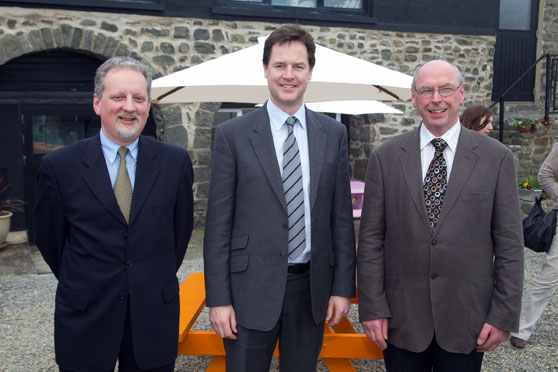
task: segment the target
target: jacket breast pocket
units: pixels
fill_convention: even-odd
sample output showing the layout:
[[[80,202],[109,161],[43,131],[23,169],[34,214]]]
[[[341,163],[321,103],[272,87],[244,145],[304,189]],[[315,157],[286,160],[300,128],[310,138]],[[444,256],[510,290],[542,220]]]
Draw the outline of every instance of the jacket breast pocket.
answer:
[[[151,207],[151,212],[154,220],[161,226],[167,226],[172,219],[174,211],[173,209],[173,205],[169,203],[163,204],[156,204]]]
[[[488,198],[488,192],[473,192],[469,193],[464,193],[461,198],[465,201],[486,201]]]

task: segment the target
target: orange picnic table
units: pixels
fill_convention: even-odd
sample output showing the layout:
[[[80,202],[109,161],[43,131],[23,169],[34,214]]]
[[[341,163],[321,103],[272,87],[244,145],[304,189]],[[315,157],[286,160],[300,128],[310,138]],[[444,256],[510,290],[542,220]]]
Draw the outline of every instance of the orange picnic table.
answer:
[[[179,329],[178,353],[182,355],[202,355],[213,356],[213,360],[205,372],[225,372],[225,352],[222,340],[214,331],[197,331],[191,329],[205,305],[205,296],[204,273],[191,273],[180,287],[180,303],[181,307]],[[383,355],[380,349],[363,334],[357,333],[348,318],[344,318],[338,325],[332,328],[325,326],[323,345],[320,354],[330,372],[357,372],[350,359],[382,359]],[[357,303],[357,298],[352,298],[351,303]],[[278,356],[277,346],[273,356]]]

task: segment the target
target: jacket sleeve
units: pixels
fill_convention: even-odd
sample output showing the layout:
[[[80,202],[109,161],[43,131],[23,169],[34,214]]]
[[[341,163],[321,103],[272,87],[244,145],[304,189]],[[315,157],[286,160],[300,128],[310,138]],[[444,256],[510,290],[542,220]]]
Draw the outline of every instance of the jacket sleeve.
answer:
[[[222,127],[218,126],[215,132],[213,158],[204,240],[204,265],[206,292],[206,303],[207,307],[231,305],[232,303],[230,284],[230,271],[229,267],[230,255],[230,243],[234,211],[236,188],[236,160]]]
[[[347,136],[345,128],[343,127],[343,133],[338,151],[337,167],[335,189],[333,195],[332,205],[331,224],[332,236],[335,259],[335,271],[331,294],[336,296],[353,297],[356,295],[355,274],[355,266],[356,256],[350,185],[350,176],[349,172]]]
[[[541,166],[538,175],[538,179],[540,184],[543,189],[552,199],[554,203],[554,208],[558,208],[558,183],[556,183],[556,178],[558,178],[558,146],[554,145],[550,153]]]
[[[385,225],[385,213],[384,182],[380,162],[376,153],[372,152],[369,159],[366,175],[364,202],[361,218],[357,256],[357,274],[359,305],[359,317],[361,322],[379,318],[392,317],[384,288],[384,243],[386,226]]]
[[[62,199],[57,181],[55,172],[47,157],[43,157],[37,176],[37,180],[35,202],[33,213],[33,221],[36,243],[44,259],[57,279],[59,276],[60,262],[65,244],[67,232],[66,215],[64,204]]]
[[[500,165],[495,193],[492,220],[492,234],[494,254],[494,275],[495,285],[489,312],[486,318],[486,322],[501,329],[513,332],[518,331],[523,283],[524,259],[523,235],[515,169],[513,155],[508,150]]]
[[[190,158],[187,153],[185,153],[175,208],[174,217],[175,250],[176,258],[176,269],[177,272],[183,261],[193,229],[193,194],[192,190],[193,180],[193,168]]]

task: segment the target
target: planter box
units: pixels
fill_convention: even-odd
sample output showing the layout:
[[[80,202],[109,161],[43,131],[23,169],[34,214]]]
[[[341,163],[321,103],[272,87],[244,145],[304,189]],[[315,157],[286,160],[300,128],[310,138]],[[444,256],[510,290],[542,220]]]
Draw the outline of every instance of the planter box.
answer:
[[[542,190],[533,190],[519,189],[519,196],[520,200],[528,202],[534,202],[536,197],[540,197],[542,193]]]
[[[535,198],[541,196],[543,190],[531,190],[519,189],[520,207],[524,217],[529,213],[535,202]]]

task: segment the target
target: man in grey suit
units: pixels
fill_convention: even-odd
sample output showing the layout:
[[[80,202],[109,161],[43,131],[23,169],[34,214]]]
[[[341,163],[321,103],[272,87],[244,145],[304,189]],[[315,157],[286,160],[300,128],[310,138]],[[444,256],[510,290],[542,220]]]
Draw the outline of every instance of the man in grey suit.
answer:
[[[360,319],[368,337],[383,350],[387,372],[442,371],[480,371],[484,352],[493,350],[518,328],[523,277],[523,242],[520,211],[513,156],[507,148],[493,139],[462,127],[457,116],[464,99],[464,81],[457,67],[445,61],[435,60],[425,64],[416,71],[412,85],[413,102],[422,119],[422,125],[417,129],[389,140],[371,153],[368,165],[357,257]]]
[[[305,109],[303,98],[315,61],[315,45],[311,35],[297,25],[285,25],[272,32],[264,45],[263,66],[271,97],[261,109],[219,125],[215,132],[214,152],[204,245],[206,303],[210,308],[210,319],[213,327],[224,340],[227,371],[269,371],[273,351],[279,339],[280,371],[309,372],[315,370],[323,338],[324,320],[332,327],[349,311],[349,298],[355,295],[355,253],[349,175],[347,136],[345,127],[327,116]]]

